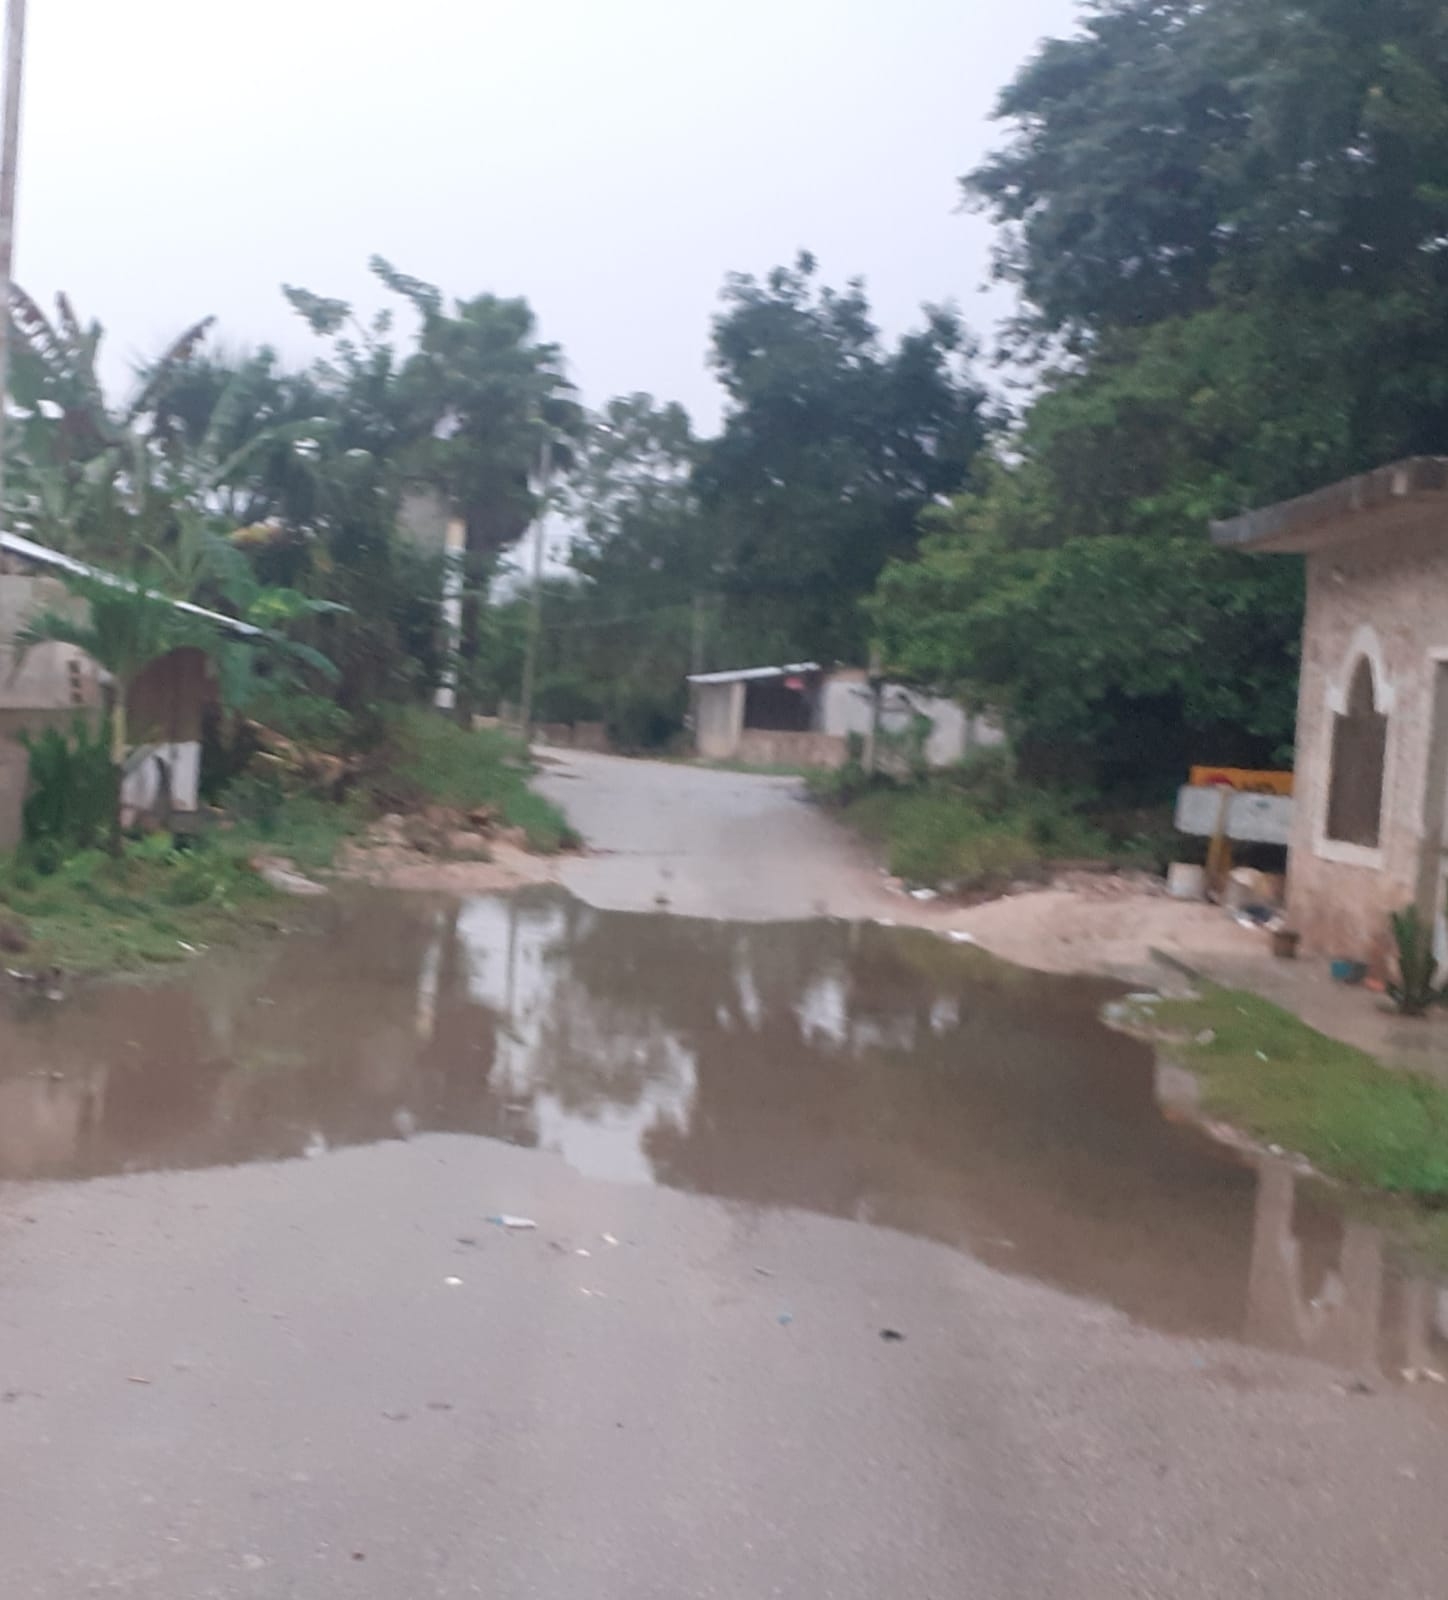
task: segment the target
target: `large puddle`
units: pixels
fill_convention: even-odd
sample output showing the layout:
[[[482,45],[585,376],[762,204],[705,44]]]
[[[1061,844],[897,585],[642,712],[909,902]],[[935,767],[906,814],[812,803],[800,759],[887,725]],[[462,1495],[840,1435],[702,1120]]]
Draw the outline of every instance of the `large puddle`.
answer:
[[[1448,1299],[1435,1284],[1393,1273],[1376,1229],[1342,1221],[1280,1162],[1245,1165],[1157,1108],[1152,1053],[1097,1021],[1110,986],[1028,973],[922,933],[835,922],[745,925],[601,912],[554,890],[456,903],[361,892],[327,908],[318,931],[201,962],[170,985],[97,987],[59,1005],[38,1000],[0,1021],[0,1179],[35,1180],[302,1157],[339,1147],[446,1129],[554,1151],[584,1175],[662,1185],[757,1205],[798,1207],[926,1235],[1018,1273],[1115,1305],[1140,1322],[1166,1331],[1231,1337],[1317,1355],[1370,1378],[1448,1366]]]

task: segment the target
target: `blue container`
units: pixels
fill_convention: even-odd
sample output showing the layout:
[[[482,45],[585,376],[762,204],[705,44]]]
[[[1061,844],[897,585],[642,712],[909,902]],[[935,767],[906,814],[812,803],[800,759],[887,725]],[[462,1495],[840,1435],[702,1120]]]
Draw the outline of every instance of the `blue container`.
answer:
[[[1332,961],[1330,965],[1331,976],[1337,982],[1349,985],[1355,985],[1361,983],[1367,975],[1367,966],[1363,962],[1340,958]]]

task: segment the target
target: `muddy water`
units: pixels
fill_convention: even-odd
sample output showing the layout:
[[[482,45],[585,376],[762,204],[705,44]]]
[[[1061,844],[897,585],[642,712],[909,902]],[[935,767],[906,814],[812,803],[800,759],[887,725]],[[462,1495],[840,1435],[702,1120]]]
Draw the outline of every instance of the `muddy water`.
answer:
[[[1372,1378],[1443,1364],[1448,1302],[1431,1283],[1392,1276],[1374,1230],[1340,1221],[1279,1163],[1245,1165],[1158,1111],[1151,1053],[1098,1023],[1107,985],[1031,974],[924,934],[842,922],[746,925],[595,911],[555,889],[458,903],[360,893],[331,906],[314,932],[201,963],[170,985],[96,988],[57,1005],[40,999],[0,1017],[0,1180],[71,1179],[128,1171],[321,1156],[335,1147],[449,1130],[553,1151],[586,1176],[671,1186],[750,1205],[798,1207],[925,1235],[1114,1307],[1165,1331],[1239,1338],[1318,1355]]]

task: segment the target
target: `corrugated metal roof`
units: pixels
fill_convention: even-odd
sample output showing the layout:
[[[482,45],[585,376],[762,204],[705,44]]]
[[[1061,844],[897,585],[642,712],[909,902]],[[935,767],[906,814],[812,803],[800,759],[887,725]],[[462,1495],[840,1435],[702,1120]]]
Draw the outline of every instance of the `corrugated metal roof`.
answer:
[[[68,572],[120,588],[134,591],[138,587],[133,582],[14,534],[0,532],[0,550],[35,565]],[[264,629],[186,601],[171,600],[170,604],[177,610],[196,616],[222,629],[241,637],[258,638],[263,636]]]
[[[813,661],[779,666],[770,666],[691,675],[686,680],[694,684],[703,685],[762,680],[821,672],[821,666]]]

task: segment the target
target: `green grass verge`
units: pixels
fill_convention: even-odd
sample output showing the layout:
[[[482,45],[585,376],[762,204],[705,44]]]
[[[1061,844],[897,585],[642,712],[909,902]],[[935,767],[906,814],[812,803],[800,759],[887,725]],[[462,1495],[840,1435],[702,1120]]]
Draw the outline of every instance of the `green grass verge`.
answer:
[[[25,951],[5,957],[6,963],[24,971],[56,966],[70,972],[129,971],[184,959],[198,946],[235,938],[247,928],[272,923],[277,911],[277,896],[248,866],[244,855],[230,846],[204,841],[180,852],[159,836],[126,846],[119,856],[88,850],[66,860],[52,873],[40,876],[14,856],[0,862],[0,921],[19,922],[29,941]]]
[[[883,847],[889,871],[906,881],[919,884],[981,887],[1036,873],[1054,860],[1105,859],[1110,853],[1107,839],[1076,813],[1065,798],[1023,785],[974,789],[953,775],[914,784],[879,782],[852,792],[845,786],[840,810],[844,822]],[[849,778],[828,777],[811,780],[810,788],[824,800],[835,798]]]
[[[304,873],[321,872],[332,866],[342,844],[363,829],[372,809],[366,796],[356,796],[339,804],[311,796],[291,796],[237,820],[232,827],[204,837],[205,848],[221,848],[236,857],[247,858],[260,853],[288,858]]]
[[[1164,1002],[1151,1009],[1156,1025],[1183,1038],[1181,1057],[1202,1083],[1203,1108],[1256,1136],[1304,1155],[1324,1173],[1355,1185],[1438,1204],[1448,1200],[1448,1087],[1413,1073],[1388,1069],[1367,1053],[1319,1034],[1283,1009],[1247,993],[1204,985],[1200,998]]]
[[[485,806],[496,810],[507,825],[523,829],[532,849],[549,854],[577,841],[560,810],[529,786],[533,767],[522,742],[499,729],[469,730],[436,716],[415,712],[399,717],[392,735],[396,753],[387,781],[400,780],[424,799],[465,810]]]
[[[342,842],[362,830],[380,805],[398,797],[467,809],[488,805],[509,825],[523,830],[533,850],[555,852],[575,839],[559,809],[529,788],[530,763],[521,744],[503,733],[467,731],[441,718],[418,712],[398,717],[387,758],[370,783],[340,805],[310,796],[284,796],[275,787],[248,777],[235,785],[234,825],[208,832],[180,851],[162,834],[126,844],[118,856],[94,849],[64,859],[53,872],[41,873],[20,854],[0,859],[0,926],[19,925],[28,947],[0,961],[28,971],[57,966],[71,972],[133,971],[184,958],[197,946],[234,940],[250,928],[275,925],[281,901],[249,864],[258,853],[287,857],[305,874],[329,868]]]

